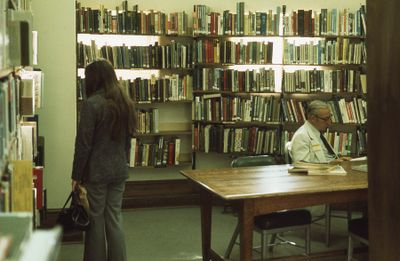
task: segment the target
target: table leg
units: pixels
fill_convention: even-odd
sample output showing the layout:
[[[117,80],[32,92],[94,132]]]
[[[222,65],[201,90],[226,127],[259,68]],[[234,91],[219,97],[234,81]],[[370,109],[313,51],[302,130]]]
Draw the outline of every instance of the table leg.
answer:
[[[239,217],[240,237],[240,261],[248,261],[252,260],[252,243],[253,237],[254,215],[254,205],[252,200],[244,200],[240,205]]]
[[[211,231],[212,205],[212,201],[211,194],[206,191],[202,190],[200,195],[201,197],[201,218],[202,240],[202,249],[203,261],[209,261],[211,257],[210,255],[211,245]]]

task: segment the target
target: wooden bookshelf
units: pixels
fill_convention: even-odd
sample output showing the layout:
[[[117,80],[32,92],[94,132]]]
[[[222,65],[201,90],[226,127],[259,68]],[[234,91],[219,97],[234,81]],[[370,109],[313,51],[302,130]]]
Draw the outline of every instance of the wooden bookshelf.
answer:
[[[318,99],[326,101],[332,106],[334,118],[331,130],[341,137],[348,134],[353,136],[350,155],[363,154],[357,149],[360,129],[366,122],[366,96],[361,87],[360,74],[365,74],[365,35],[362,20],[365,16],[361,9],[353,11],[339,12],[335,9],[324,9],[311,11],[297,10],[288,10],[286,6],[267,12],[243,11],[244,5],[237,7],[236,11],[225,11],[222,15],[203,5],[196,5],[194,9],[194,30],[195,51],[194,108],[194,138],[198,135],[216,135],[221,139],[225,136],[215,129],[221,129],[263,128],[271,130],[277,129],[279,134],[278,149],[273,149],[273,154],[281,154],[284,150],[283,146],[290,137],[289,132],[293,133],[304,121],[304,105],[311,100]],[[276,94],[276,100],[279,104],[278,120],[271,120],[271,116],[265,117],[254,115],[259,100],[254,97],[261,96],[267,97]],[[267,76],[271,91],[254,92],[254,77],[259,77],[257,71],[263,68],[274,73]],[[248,138],[247,132],[243,131],[243,137],[235,141],[243,144],[243,153],[251,155],[255,155],[244,147],[255,138]],[[195,139],[194,147],[200,151],[207,147],[198,142],[216,142],[207,136]],[[251,117],[243,122],[243,109],[247,106],[246,99],[251,101]],[[249,55],[255,50],[266,47],[267,42],[270,49],[267,56]],[[264,107],[263,103],[257,113],[268,112],[275,116],[276,106]],[[232,113],[233,120],[218,120],[219,116],[224,118],[225,112],[236,111]],[[351,28],[340,23],[356,16]],[[328,16],[332,19],[344,19],[339,22],[330,24],[325,20]],[[232,86],[226,86],[226,79],[231,80]],[[222,101],[223,97],[228,97],[227,106]],[[291,81],[297,84],[287,90]],[[211,26],[204,25],[204,19],[210,22]],[[305,20],[301,20],[296,15],[300,15]],[[265,15],[266,21],[259,17]],[[296,18],[296,24],[290,23]],[[222,21],[213,24],[213,20]],[[314,28],[310,22],[316,23]],[[222,24],[224,28],[217,28]],[[263,118],[260,123],[259,118]]]
[[[280,156],[289,132],[293,131],[301,125],[301,121],[289,121],[284,119],[282,103],[290,100],[309,101],[315,99],[336,102],[342,99],[347,104],[356,99],[365,99],[365,93],[360,92],[359,83],[357,88],[351,91],[336,90],[284,91],[284,72],[309,71],[317,70],[326,73],[333,71],[355,71],[365,74],[365,68],[363,58],[364,52],[358,54],[357,59],[341,60],[335,56],[320,57],[311,62],[306,61],[284,59],[287,43],[291,44],[293,49],[308,50],[317,43],[321,46],[327,43],[332,46],[336,44],[341,53],[346,53],[345,45],[358,44],[358,49],[364,49],[366,37],[362,30],[361,20],[353,21],[353,27],[340,30],[323,21],[329,16],[339,18],[339,14],[332,10],[322,9],[303,13],[306,19],[319,15],[315,20],[303,20],[295,25],[291,22],[302,10],[291,10],[285,6],[280,6],[272,10],[245,10],[244,4],[238,4],[234,10],[219,13],[204,5],[195,5],[188,24],[193,24],[193,28],[187,28],[185,19],[179,20],[180,33],[169,31],[162,22],[168,14],[155,10],[141,12],[136,5],[127,9],[123,2],[116,20],[130,15],[137,16],[155,17],[147,26],[134,29],[130,23],[127,28],[111,26],[106,22],[102,25],[82,23],[84,16],[94,11],[96,16],[105,17],[110,15],[110,9],[94,6],[90,9],[78,3],[77,10],[77,42],[78,58],[84,49],[96,54],[102,49],[93,45],[92,40],[103,42],[107,39],[116,39],[115,50],[126,50],[126,46],[137,46],[150,49],[142,52],[153,52],[155,45],[162,48],[173,43],[181,43],[186,46],[186,54],[191,49],[184,66],[173,66],[147,63],[143,65],[129,64],[115,66],[117,75],[125,80],[137,77],[152,79],[161,79],[167,75],[174,74],[181,76],[188,75],[192,77],[192,98],[183,100],[159,100],[147,94],[135,100],[136,107],[146,113],[155,108],[165,115],[160,117],[158,132],[137,134],[136,138],[147,142],[156,141],[159,137],[170,138],[179,137],[183,140],[189,138],[189,147],[194,168],[197,152],[204,152],[215,140],[204,137],[206,129],[212,128],[218,138],[223,140],[223,132],[255,132],[258,136],[241,143],[251,143],[250,150],[231,151],[226,155],[252,155],[268,153]],[[355,135],[365,123],[344,123],[339,121],[331,126],[334,131],[351,131]],[[261,142],[261,138],[267,135],[271,140],[265,144],[267,149],[255,147],[254,143]],[[78,59],[78,75],[83,75],[84,61],[89,59]],[[360,10],[351,10],[352,15],[346,10],[348,17],[356,16],[361,19]],[[249,84],[251,77],[262,79],[262,84],[253,82]],[[227,85],[227,78],[222,78],[224,73],[233,78]],[[310,21],[322,24],[310,29]],[[160,19],[160,24],[151,24],[156,19]],[[209,140],[210,144],[205,147],[204,140]],[[260,116],[264,113],[270,113],[266,116]],[[143,168],[137,166],[134,171]],[[298,43],[304,46],[295,47]],[[247,111],[242,109],[248,105]],[[166,116],[173,120],[165,120]],[[183,127],[175,126],[181,123]],[[175,111],[182,114],[175,115]],[[182,12],[181,17],[186,17]]]

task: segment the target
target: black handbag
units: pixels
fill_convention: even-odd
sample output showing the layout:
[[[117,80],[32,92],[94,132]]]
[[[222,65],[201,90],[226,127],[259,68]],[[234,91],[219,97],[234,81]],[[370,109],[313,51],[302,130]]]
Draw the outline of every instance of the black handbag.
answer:
[[[85,231],[90,228],[90,223],[89,216],[85,209],[79,202],[79,196],[77,191],[72,191],[66,201],[62,209],[58,214],[57,223],[61,225],[63,229],[64,233],[69,232],[76,230]],[[70,201],[72,200],[69,208],[65,208]]]

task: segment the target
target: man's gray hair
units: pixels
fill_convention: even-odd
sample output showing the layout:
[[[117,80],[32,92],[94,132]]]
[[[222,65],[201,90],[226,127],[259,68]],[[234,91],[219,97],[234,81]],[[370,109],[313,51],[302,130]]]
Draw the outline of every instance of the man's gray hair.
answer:
[[[307,117],[308,119],[311,115],[312,116],[318,115],[319,110],[324,109],[330,109],[329,105],[325,102],[320,100],[314,100],[308,104],[307,111]]]

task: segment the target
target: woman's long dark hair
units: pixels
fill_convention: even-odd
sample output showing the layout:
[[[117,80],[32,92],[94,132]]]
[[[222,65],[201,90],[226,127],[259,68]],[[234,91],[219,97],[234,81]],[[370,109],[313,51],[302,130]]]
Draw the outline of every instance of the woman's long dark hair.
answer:
[[[112,119],[111,122],[112,130],[111,137],[114,141],[121,137],[125,130],[127,129],[129,134],[133,135],[136,130],[136,115],[133,101],[132,101],[121,87],[118,81],[113,67],[110,62],[104,59],[99,59],[86,66],[85,73],[86,96],[89,97],[98,90],[104,90],[106,101],[107,99],[107,105],[111,112]]]

